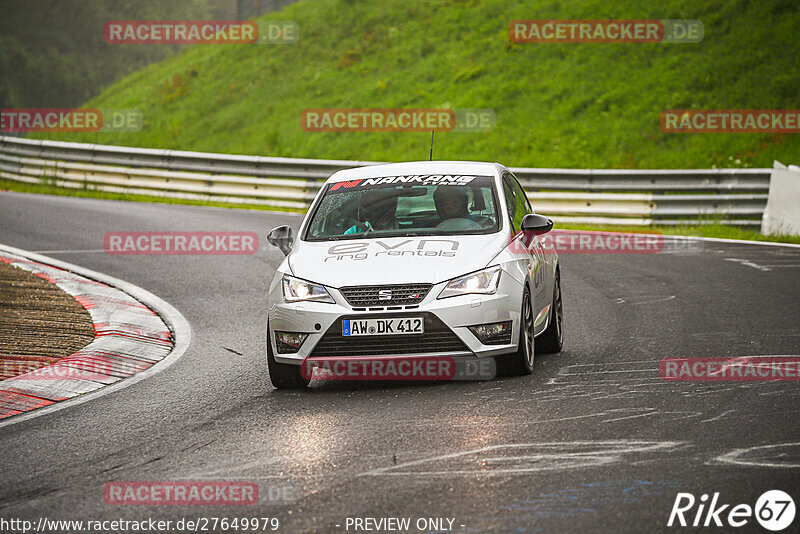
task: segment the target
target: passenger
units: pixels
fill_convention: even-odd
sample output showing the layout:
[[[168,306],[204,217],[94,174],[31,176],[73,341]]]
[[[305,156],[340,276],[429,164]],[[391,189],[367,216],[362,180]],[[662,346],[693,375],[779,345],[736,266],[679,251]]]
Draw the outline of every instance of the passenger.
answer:
[[[439,216],[442,221],[455,218],[470,218],[468,207],[468,196],[465,190],[461,186],[440,185],[433,194],[436,209]]]

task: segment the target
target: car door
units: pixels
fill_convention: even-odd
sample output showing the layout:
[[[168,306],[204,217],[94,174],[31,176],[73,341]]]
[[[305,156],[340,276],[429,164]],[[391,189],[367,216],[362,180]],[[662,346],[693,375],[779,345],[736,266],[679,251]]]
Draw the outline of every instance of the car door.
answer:
[[[533,211],[524,190],[511,172],[506,172],[503,177],[503,182],[510,221],[516,241],[515,248],[526,253],[526,267],[531,282],[532,300],[534,307],[535,327],[533,332],[538,333],[546,326],[545,322],[547,307],[552,300],[552,271],[549,267],[539,236],[521,236],[521,229],[522,219]]]

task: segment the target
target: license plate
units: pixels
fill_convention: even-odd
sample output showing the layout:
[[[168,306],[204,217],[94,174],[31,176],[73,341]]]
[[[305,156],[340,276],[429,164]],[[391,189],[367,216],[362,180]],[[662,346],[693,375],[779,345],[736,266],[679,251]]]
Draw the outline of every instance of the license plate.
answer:
[[[378,335],[419,334],[424,333],[424,322],[422,317],[409,317],[407,318],[371,319],[354,319],[342,321],[342,328],[343,336]]]

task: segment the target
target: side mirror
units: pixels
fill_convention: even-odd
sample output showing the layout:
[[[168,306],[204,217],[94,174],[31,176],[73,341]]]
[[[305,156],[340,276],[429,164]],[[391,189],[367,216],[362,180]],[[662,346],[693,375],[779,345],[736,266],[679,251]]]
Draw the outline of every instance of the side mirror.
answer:
[[[289,254],[292,248],[294,240],[292,227],[286,225],[282,225],[271,230],[267,236],[267,241],[272,245],[280,249],[285,255]]]
[[[547,217],[537,214],[528,214],[523,219],[521,225],[522,231],[536,235],[542,235],[553,229],[553,221]]]

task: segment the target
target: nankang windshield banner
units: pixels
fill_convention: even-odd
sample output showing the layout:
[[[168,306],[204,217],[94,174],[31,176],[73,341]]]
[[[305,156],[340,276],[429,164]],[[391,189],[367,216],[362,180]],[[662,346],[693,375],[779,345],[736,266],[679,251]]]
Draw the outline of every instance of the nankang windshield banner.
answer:
[[[408,175],[406,176],[390,176],[342,181],[329,184],[327,193],[368,190],[390,187],[399,185],[412,186],[438,186],[442,185],[455,186],[490,187],[492,183],[492,176],[460,175]]]

